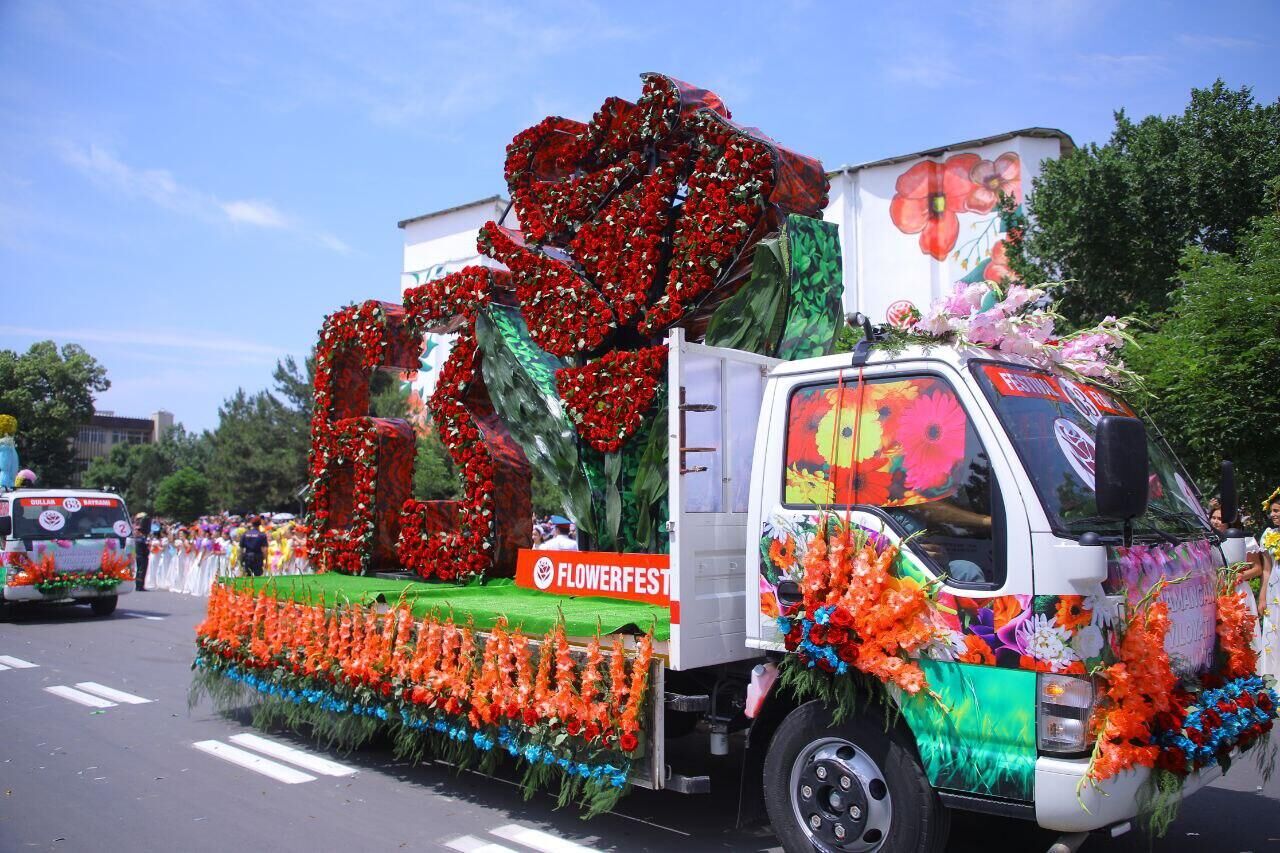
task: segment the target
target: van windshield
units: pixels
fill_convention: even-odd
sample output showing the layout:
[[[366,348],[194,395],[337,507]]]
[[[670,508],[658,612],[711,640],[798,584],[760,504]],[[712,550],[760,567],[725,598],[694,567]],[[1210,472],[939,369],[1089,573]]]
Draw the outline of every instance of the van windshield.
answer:
[[[1085,532],[1119,533],[1122,522],[1097,517],[1094,487],[1094,432],[1099,418],[1109,415],[1137,417],[1125,401],[1095,386],[1033,369],[993,363],[974,363],[973,371],[1015,446],[1056,534],[1075,537]],[[1152,429],[1148,427],[1148,451],[1150,467],[1148,511],[1134,522],[1136,533],[1161,531],[1184,538],[1209,532],[1208,520],[1189,477]]]
[[[74,497],[40,497],[36,498],[18,498],[13,503],[13,537],[23,539],[96,539],[131,535],[131,528],[123,501],[114,498]]]

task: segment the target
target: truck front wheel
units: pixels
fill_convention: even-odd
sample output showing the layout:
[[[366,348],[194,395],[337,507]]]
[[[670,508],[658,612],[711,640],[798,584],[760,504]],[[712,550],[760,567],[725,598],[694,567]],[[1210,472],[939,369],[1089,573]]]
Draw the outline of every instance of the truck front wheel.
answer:
[[[820,702],[810,702],[794,710],[776,730],[767,752],[764,769],[764,800],[773,827],[788,853],[933,853],[944,849],[949,827],[949,813],[932,789],[903,733],[895,727],[886,731],[882,717],[867,715],[834,724],[830,713]]]
[[[91,609],[94,616],[102,617],[111,615],[115,611],[118,601],[118,596],[112,595],[90,599],[90,603]]]

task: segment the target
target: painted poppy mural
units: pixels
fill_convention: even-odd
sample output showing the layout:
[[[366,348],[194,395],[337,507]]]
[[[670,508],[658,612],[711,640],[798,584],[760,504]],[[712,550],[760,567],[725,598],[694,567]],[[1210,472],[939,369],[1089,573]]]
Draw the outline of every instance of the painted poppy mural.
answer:
[[[943,161],[925,160],[916,163],[898,176],[888,214],[896,228],[904,234],[917,235],[920,251],[938,261],[956,260],[966,273],[965,280],[985,280],[997,282],[1017,279],[1017,275],[1008,265],[1003,237],[1008,228],[1007,218],[1017,218],[1022,212],[1022,164],[1017,152],[1007,151],[990,160],[972,152],[955,154]],[[1015,207],[1012,217],[1008,217],[999,209],[1002,196],[1011,199]],[[960,241],[964,221],[970,225],[968,240]]]

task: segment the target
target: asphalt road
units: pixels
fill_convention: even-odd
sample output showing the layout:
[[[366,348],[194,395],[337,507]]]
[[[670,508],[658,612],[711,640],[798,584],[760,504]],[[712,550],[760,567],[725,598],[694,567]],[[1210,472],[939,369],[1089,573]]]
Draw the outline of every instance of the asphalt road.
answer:
[[[739,825],[737,759],[708,759],[714,793],[699,796],[635,790],[613,813],[585,823],[543,794],[525,803],[509,777],[489,778],[437,764],[409,766],[377,747],[342,756],[288,734],[255,732],[244,715],[219,716],[206,705],[187,710],[194,627],[203,615],[203,600],[160,591],[124,596],[114,617],[95,620],[85,607],[31,610],[0,629],[0,715],[0,850],[122,851],[398,850],[572,853],[591,851],[760,851],[780,849],[760,814],[747,814]],[[1118,839],[1093,838],[1083,848],[1091,853],[1157,851],[1280,851],[1280,774],[1264,786],[1251,760],[1184,804],[1181,815],[1165,838],[1152,842],[1137,831]],[[949,851],[1044,851],[1055,838],[1023,822],[957,814]],[[279,747],[298,750],[282,759]],[[229,755],[254,766],[231,763]]]

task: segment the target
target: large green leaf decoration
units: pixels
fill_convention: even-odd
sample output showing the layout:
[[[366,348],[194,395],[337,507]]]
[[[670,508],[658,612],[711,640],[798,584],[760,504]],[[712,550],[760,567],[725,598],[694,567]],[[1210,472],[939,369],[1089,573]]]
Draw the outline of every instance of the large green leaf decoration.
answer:
[[[745,286],[718,307],[710,320],[704,342],[711,346],[731,348],[771,356],[775,353],[785,328],[789,295],[789,283],[783,256],[782,239],[777,236],[761,240],[755,247],[751,277]]]
[[[592,470],[580,453],[576,430],[565,412],[556,390],[555,371],[563,365],[561,361],[537,347],[532,341],[517,309],[491,304],[478,314],[476,324],[477,341],[483,356],[481,368],[493,405],[532,464],[552,482],[562,497],[565,514],[574,519],[580,529],[593,536],[602,525],[604,508],[593,493],[592,483],[601,482],[601,473]]]
[[[837,225],[820,220],[792,214],[787,217],[784,227],[784,257],[788,261],[789,293],[786,326],[776,356],[788,360],[826,355],[831,352],[837,333],[843,322],[841,256]]]

